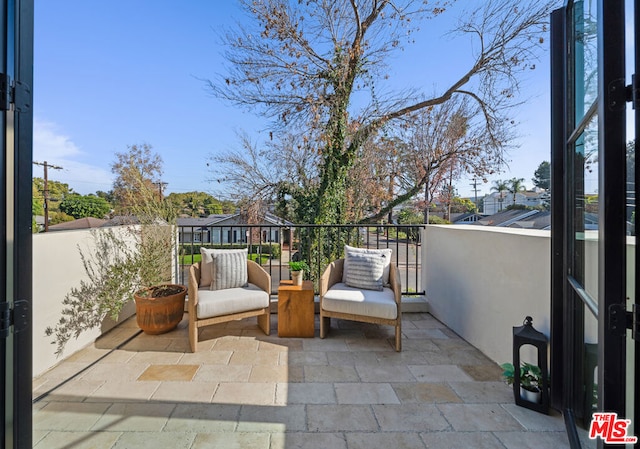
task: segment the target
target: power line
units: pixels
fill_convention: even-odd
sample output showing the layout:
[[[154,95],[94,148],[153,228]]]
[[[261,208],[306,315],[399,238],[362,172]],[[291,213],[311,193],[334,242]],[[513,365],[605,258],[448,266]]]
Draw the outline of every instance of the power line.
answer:
[[[48,168],[59,170],[63,170],[63,167],[47,163],[47,161],[41,162],[33,161],[34,165],[44,166],[44,188],[43,192],[44,198],[44,213],[45,215],[44,219],[45,225],[45,232],[48,232],[49,224],[49,201],[48,178]]]

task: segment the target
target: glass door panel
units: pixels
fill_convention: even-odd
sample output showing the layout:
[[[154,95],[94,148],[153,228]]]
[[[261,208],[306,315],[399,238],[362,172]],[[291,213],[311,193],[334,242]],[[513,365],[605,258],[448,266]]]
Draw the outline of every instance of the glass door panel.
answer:
[[[590,107],[596,102],[598,90],[597,53],[597,0],[585,0],[574,2],[572,11],[574,32],[574,40],[573,45],[574,49],[575,79],[574,89],[575,109],[575,123],[578,124],[582,121]]]
[[[598,124],[597,115],[594,114],[574,144],[573,161],[573,200],[574,204],[572,222],[574,240],[573,253],[573,267],[569,270],[569,274],[572,278],[572,284],[582,300],[591,306],[593,313],[597,314],[598,282],[598,216],[599,210],[598,187]]]

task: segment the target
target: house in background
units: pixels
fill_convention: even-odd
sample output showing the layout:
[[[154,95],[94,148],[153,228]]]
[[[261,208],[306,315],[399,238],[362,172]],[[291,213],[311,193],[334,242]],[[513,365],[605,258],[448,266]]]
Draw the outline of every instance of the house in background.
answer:
[[[452,224],[471,224],[476,222],[484,218],[485,216],[476,212],[467,212],[465,213],[452,213],[450,220]]]
[[[283,230],[280,226],[293,226],[294,224],[267,211],[261,223],[248,225],[243,215],[239,213],[211,215],[207,217],[190,218],[178,218],[177,223],[179,231],[179,243],[207,244],[239,244],[252,242],[257,243],[277,243],[288,244],[290,240],[289,232]],[[249,231],[251,225],[251,236]]]
[[[508,207],[514,204],[513,194],[506,191],[501,192],[493,192],[484,196],[483,201],[483,213],[486,215],[492,215],[505,210]],[[531,191],[516,192],[515,204],[528,207],[534,207],[541,206],[549,202],[549,193],[543,189],[537,188]]]

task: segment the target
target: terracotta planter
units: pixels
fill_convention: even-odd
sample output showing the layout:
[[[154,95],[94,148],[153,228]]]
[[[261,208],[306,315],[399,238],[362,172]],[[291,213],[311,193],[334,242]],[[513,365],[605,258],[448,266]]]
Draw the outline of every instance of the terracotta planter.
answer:
[[[305,271],[302,270],[298,271],[292,271],[291,274],[293,285],[300,286],[302,285],[304,272]]]
[[[183,318],[187,289],[184,285],[168,284],[167,288],[175,287],[179,292],[163,296],[160,290],[153,294],[152,290],[158,290],[157,286],[145,288],[138,291],[134,295],[136,306],[136,318],[138,326],[147,334],[155,335],[165,333],[174,329]],[[151,296],[155,294],[160,294],[157,296]]]

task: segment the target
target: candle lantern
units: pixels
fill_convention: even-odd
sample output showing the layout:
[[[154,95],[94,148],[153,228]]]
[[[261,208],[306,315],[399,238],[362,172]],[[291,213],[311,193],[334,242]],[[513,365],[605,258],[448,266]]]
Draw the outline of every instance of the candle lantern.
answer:
[[[549,410],[548,361],[547,355],[548,349],[548,340],[545,335],[535,329],[532,325],[532,318],[528,315],[521,326],[513,327],[513,355],[514,377],[513,385],[515,401],[517,405],[543,413],[548,414]],[[521,347],[531,345],[537,351],[537,365],[521,362]]]

